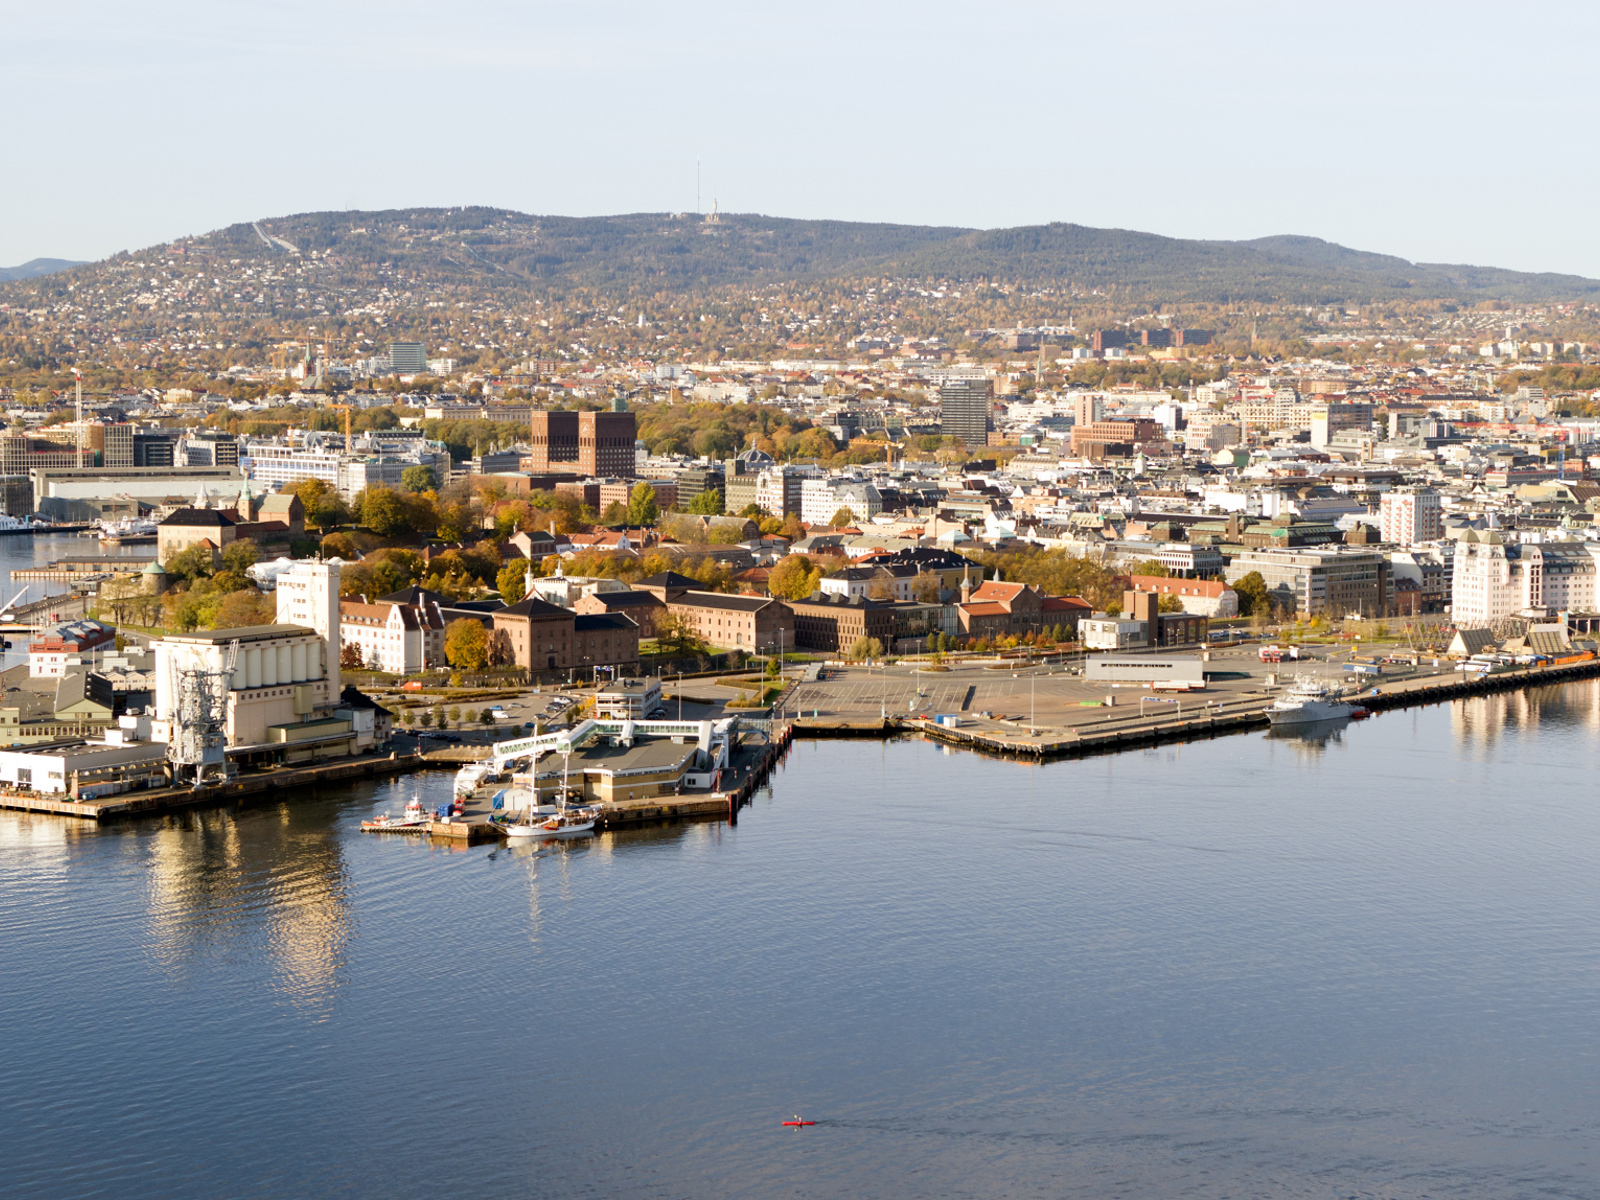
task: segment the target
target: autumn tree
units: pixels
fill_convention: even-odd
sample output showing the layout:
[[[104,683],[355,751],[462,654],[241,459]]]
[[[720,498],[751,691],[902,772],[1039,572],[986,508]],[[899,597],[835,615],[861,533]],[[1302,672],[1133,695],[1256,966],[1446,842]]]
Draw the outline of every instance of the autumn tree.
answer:
[[[515,666],[515,655],[514,646],[507,629],[496,629],[490,634],[487,651],[488,665],[493,667]]]
[[[829,527],[838,528],[855,524],[856,518],[853,510],[846,506],[841,506],[832,516],[829,521]]]
[[[275,601],[253,589],[243,589],[226,593],[209,622],[209,627],[213,629],[241,628],[271,624],[276,620]]]
[[[882,644],[877,638],[863,637],[852,643],[847,652],[847,657],[853,661],[881,658],[884,652]]]
[[[773,597],[781,599],[798,600],[807,598],[816,590],[822,577],[822,573],[805,554],[790,554],[772,568],[768,578],[768,591]]]
[[[453,667],[469,670],[482,670],[488,663],[488,633],[482,623],[471,618],[462,618],[452,622],[446,629],[445,652],[448,663]]]
[[[376,485],[365,490],[361,505],[361,523],[374,533],[382,537],[393,537],[408,528],[406,505],[394,490],[382,485]]]

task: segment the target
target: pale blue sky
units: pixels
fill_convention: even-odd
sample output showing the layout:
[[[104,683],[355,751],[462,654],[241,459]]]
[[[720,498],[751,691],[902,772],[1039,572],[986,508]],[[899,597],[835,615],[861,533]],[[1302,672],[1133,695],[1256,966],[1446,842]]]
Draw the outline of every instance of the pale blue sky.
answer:
[[[696,157],[704,161],[704,205],[779,215],[991,227],[1060,220],[1214,239],[1297,232],[1422,261],[1470,262],[1600,276],[1600,242],[1590,217],[1600,176],[1591,133],[1597,86],[1590,60],[1600,19],[1596,5],[1148,3],[720,3],[361,0],[0,0],[0,54],[5,76],[8,183],[0,191],[0,266],[39,256],[92,258],[247,219],[329,208],[475,204],[575,215],[693,208]]]

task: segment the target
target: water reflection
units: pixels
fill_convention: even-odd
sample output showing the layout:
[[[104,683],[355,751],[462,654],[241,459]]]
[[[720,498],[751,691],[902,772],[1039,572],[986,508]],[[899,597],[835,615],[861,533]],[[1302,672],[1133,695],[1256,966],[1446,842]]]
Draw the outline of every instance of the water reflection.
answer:
[[[169,971],[187,970],[220,950],[264,955],[270,962],[277,992],[299,1006],[325,1003],[339,986],[352,921],[347,873],[335,827],[321,806],[285,802],[267,809],[199,812],[168,818],[144,838],[150,954]]]
[[[1342,746],[1344,732],[1350,723],[1349,716],[1340,716],[1320,721],[1270,727],[1265,736],[1270,739],[1284,743],[1299,755],[1309,758],[1321,757],[1331,743]]]
[[[1535,738],[1569,730],[1600,730],[1600,679],[1579,682],[1488,694],[1455,701],[1451,704],[1451,732],[1457,747],[1483,750],[1492,748],[1508,730],[1520,738]]]

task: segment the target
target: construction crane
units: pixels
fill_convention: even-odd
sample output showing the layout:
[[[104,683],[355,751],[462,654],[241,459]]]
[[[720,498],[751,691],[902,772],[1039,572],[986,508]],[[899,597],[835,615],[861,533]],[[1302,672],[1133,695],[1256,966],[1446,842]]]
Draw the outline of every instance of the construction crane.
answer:
[[[198,651],[191,651],[187,665],[180,664],[176,650],[169,659],[173,727],[168,746],[168,759],[172,768],[174,783],[184,779],[198,789],[209,781],[225,781],[228,774],[225,752],[229,694],[238,660],[239,641],[234,638],[225,650],[219,667],[209,666]]]
[[[344,416],[344,450],[346,454],[352,453],[353,446],[352,429],[351,406],[347,404],[336,404],[328,407],[343,410]]]

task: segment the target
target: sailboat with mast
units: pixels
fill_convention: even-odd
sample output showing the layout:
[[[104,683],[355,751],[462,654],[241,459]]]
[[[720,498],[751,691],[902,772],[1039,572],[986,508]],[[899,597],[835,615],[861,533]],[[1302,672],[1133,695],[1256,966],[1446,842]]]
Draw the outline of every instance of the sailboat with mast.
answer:
[[[536,763],[530,763],[529,804],[518,818],[503,824],[502,828],[508,837],[514,839],[541,839],[580,836],[593,832],[599,813],[598,809],[591,806],[569,804],[569,777],[570,755],[570,750],[563,755],[562,782],[555,809],[537,804]]]

